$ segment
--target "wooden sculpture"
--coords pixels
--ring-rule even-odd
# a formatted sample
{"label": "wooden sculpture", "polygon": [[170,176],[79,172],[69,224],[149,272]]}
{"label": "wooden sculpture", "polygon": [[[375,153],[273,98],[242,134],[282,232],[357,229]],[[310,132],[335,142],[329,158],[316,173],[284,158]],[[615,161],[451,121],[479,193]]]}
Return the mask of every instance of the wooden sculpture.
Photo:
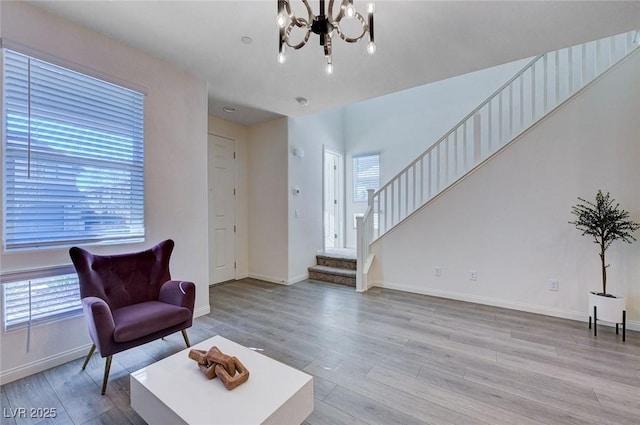
{"label": "wooden sculpture", "polygon": [[249,372],[239,360],[235,357],[230,356],[223,353],[215,346],[208,351],[193,349],[189,351],[189,358],[195,360],[203,374],[210,380],[218,376],[228,390],[231,390],[247,381],[249,377]]}

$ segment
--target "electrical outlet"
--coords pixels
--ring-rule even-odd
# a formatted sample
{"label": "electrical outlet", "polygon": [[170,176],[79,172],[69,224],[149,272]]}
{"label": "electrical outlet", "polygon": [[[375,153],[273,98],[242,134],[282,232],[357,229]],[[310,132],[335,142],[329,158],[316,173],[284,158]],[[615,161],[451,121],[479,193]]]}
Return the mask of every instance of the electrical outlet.
{"label": "electrical outlet", "polygon": [[469,274],[469,279],[473,281],[477,281],[477,271],[470,271]]}
{"label": "electrical outlet", "polygon": [[435,276],[440,277],[442,275],[442,271],[441,267],[437,266],[436,268],[435,266]]}
{"label": "electrical outlet", "polygon": [[549,283],[549,290],[552,291],[559,291],[559,281],[556,279],[551,279],[547,282]]}

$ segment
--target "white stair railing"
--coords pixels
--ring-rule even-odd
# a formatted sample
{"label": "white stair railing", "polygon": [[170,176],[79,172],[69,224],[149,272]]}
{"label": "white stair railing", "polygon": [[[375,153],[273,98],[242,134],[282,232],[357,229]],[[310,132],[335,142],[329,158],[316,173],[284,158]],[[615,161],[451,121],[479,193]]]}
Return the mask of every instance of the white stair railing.
{"label": "white stair railing", "polygon": [[401,222],[435,196],[470,172],[553,110],[558,107],[637,48],[639,43],[639,30],[626,33],[540,55],[535,58],[417,158],[371,196],[367,213],[357,222],[358,278],[363,286],[360,290],[366,290],[366,276],[360,276],[360,267],[366,272],[371,262],[369,245]]}

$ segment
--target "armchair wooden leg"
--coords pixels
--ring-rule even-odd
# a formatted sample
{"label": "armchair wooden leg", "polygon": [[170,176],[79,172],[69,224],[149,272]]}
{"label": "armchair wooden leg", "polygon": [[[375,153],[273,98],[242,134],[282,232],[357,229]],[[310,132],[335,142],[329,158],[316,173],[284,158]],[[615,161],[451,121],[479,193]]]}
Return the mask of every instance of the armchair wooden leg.
{"label": "armchair wooden leg", "polygon": [[187,334],[186,329],[184,329],[181,331],[185,342],[187,347],[191,347],[191,345]]}
{"label": "armchair wooden leg", "polygon": [[108,356],[106,359],[104,375],[102,388],[101,395],[104,395],[106,391],[111,364],[112,358],[112,356]]}
{"label": "armchair wooden leg", "polygon": [[82,366],[82,370],[86,370],[85,369],[90,359],[94,353],[97,345],[93,344]]}

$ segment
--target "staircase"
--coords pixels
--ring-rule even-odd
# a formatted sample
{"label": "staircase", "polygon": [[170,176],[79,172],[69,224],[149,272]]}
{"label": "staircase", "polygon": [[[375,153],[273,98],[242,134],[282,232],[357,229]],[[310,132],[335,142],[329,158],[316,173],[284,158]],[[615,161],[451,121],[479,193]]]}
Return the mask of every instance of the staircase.
{"label": "staircase", "polygon": [[356,258],[352,257],[324,254],[316,256],[317,261],[317,265],[308,268],[309,275],[309,279],[355,287],[356,285],[356,274],[357,262]]}
{"label": "staircase", "polygon": [[370,245],[427,204],[438,195],[489,160],[539,121],[579,93],[599,77],[630,54],[637,50],[640,43],[640,31],[626,33],[543,54],[536,57],[441,138],[430,145],[428,149],[377,191],[369,193],[368,208],[363,217],[357,219],[357,291],[364,291],[368,289],[367,274],[374,259],[370,252]]}

